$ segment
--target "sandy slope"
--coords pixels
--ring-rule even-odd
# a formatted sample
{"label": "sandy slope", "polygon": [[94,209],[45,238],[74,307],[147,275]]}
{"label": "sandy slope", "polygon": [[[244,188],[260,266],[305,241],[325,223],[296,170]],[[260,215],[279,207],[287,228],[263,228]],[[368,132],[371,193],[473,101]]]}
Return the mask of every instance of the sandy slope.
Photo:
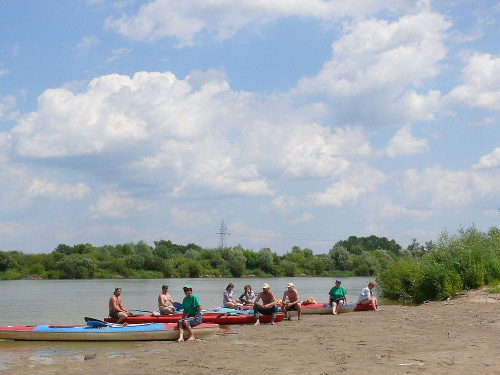
{"label": "sandy slope", "polygon": [[228,334],[219,334],[201,341],[179,344],[171,342],[95,344],[28,343],[0,342],[0,362],[5,370],[0,373],[27,374],[91,374],[267,374],[271,373],[300,374],[408,374],[500,374],[500,296],[476,291],[461,296],[449,302],[436,302],[416,307],[406,306],[385,306],[383,312],[364,312],[327,316],[307,315],[300,321],[283,322],[273,326],[232,326]]}

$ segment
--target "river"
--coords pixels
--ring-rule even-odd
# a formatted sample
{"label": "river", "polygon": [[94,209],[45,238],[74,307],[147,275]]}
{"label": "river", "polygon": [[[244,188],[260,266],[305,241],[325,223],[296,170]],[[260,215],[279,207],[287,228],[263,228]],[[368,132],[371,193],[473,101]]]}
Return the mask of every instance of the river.
{"label": "river", "polygon": [[[228,283],[232,282],[235,286],[234,293],[237,298],[243,291],[244,285],[250,284],[255,292],[260,291],[263,283],[269,283],[277,298],[281,298],[288,282],[293,282],[302,300],[312,296],[319,302],[327,302],[329,289],[334,285],[335,278],[296,277],[298,278],[250,278],[230,279],[226,278],[170,279],[153,279],[141,280],[135,279],[113,280],[24,280],[0,281],[0,325],[72,324],[84,324],[84,317],[88,316],[102,319],[108,315],[108,301],[115,287],[121,287],[124,308],[130,309],[157,311],[157,298],[163,284],[169,284],[169,292],[174,299],[181,302],[183,297],[182,287],[186,284],[193,285],[193,293],[199,296],[203,307],[207,309],[221,306],[223,293]],[[355,302],[362,288],[367,285],[369,277],[347,277],[341,279],[348,293],[348,300]]]}

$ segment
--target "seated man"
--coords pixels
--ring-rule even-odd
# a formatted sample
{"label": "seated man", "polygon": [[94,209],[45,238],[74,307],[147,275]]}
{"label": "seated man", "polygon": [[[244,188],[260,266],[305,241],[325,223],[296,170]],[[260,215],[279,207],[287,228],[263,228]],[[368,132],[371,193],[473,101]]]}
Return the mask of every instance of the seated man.
{"label": "seated man", "polygon": [[189,336],[188,341],[192,341],[196,339],[195,338],[192,328],[193,327],[202,323],[202,318],[201,309],[202,311],[201,303],[198,297],[192,293],[192,285],[186,285],[182,288],[185,294],[182,305],[183,310],[182,319],[178,320],[179,334],[179,339],[176,341],[180,342],[184,341],[184,329],[187,329],[190,335]]}
{"label": "seated man", "polygon": [[162,292],[158,297],[158,303],[160,315],[161,314],[165,315],[173,313],[175,311],[174,302],[172,298],[168,293],[168,290],[169,286],[167,285],[163,285],[162,288]]}
{"label": "seated man", "polygon": [[[262,288],[263,288],[262,293],[259,293],[255,301],[254,306],[254,317],[256,320],[255,326],[256,325],[260,324],[259,318],[260,314],[267,315],[271,315],[272,317],[271,324],[275,325],[275,319],[278,308],[277,307],[277,301],[272,291],[271,293],[269,284],[265,283]],[[258,302],[262,299],[262,304]]]}
{"label": "seated man", "polygon": [[301,318],[301,305],[298,292],[295,288],[293,283],[288,283],[286,288],[288,289],[283,294],[282,310],[285,316],[285,319],[290,320],[290,316],[288,315],[288,311],[297,311],[298,320],[302,319]]}
{"label": "seated man", "polygon": [[109,301],[109,317],[117,319],[117,324],[122,324],[127,325],[124,323],[129,315],[129,313],[123,306],[121,297],[120,297],[122,290],[121,288],[115,288],[114,294],[111,297]]}

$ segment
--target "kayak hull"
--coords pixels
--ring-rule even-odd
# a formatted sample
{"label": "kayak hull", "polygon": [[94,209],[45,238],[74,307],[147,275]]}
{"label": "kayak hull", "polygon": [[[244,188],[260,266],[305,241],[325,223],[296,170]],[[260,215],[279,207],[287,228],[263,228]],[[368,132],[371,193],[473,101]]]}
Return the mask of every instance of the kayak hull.
{"label": "kayak hull", "polygon": [[[203,323],[208,323],[225,325],[240,324],[252,324],[256,322],[256,320],[253,316],[253,314],[235,314],[213,313],[206,313],[202,315]],[[130,324],[151,323],[177,323],[183,316],[179,314],[174,314],[170,315],[156,315],[132,316],[127,318],[126,322]],[[260,315],[259,320],[262,323],[271,323],[271,316],[265,315]],[[284,318],[284,314],[278,313],[275,318],[275,322],[281,322]],[[114,323],[117,319],[109,318],[104,318],[106,322]]]}
{"label": "kayak hull", "polygon": [[[173,341],[179,339],[179,331],[176,324],[147,324],[145,325],[115,326],[106,326],[97,328],[88,326],[51,326],[47,325],[31,326],[0,326],[0,339],[30,341]],[[200,338],[216,333],[219,327],[215,324],[201,324],[193,328],[195,337]],[[186,329],[183,336],[187,339],[189,335]]]}
{"label": "kayak hull", "polygon": [[[314,304],[302,305],[302,314],[332,314],[332,306],[325,303],[318,303]],[[351,312],[355,310],[356,305],[353,303],[348,303],[347,305],[343,305],[339,311],[339,313]],[[294,316],[298,315],[296,311],[290,311],[289,314],[290,316]]]}

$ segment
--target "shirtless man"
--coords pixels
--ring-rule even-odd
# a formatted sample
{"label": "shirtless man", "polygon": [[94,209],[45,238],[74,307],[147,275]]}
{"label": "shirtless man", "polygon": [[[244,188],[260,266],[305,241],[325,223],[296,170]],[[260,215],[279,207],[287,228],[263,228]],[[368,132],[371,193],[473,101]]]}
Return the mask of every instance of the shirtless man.
{"label": "shirtless man", "polygon": [[111,297],[109,301],[109,317],[118,319],[116,323],[120,324],[124,323],[125,326],[127,324],[123,322],[125,322],[130,313],[123,307],[121,297],[120,297],[122,290],[121,288],[115,288],[114,294]]}
{"label": "shirtless man", "polygon": [[168,290],[169,286],[167,285],[163,285],[162,288],[162,292],[158,297],[158,302],[159,310],[160,314],[165,315],[173,313],[176,309],[173,305],[174,301],[170,295],[168,294]]}
{"label": "shirtless man", "polygon": [[[271,324],[274,325],[275,323],[275,319],[278,308],[277,307],[277,301],[272,291],[271,293],[269,284],[265,283],[262,288],[263,292],[258,294],[254,304],[254,317],[256,320],[255,326],[260,324],[259,318],[260,314],[267,315],[271,315],[272,317]],[[258,302],[262,299],[262,303]]]}
{"label": "shirtless man", "polygon": [[285,316],[285,319],[290,320],[290,316],[288,316],[288,311],[294,310],[297,311],[298,320],[302,319],[301,318],[301,306],[298,292],[295,288],[293,283],[288,283],[286,288],[288,289],[283,293],[282,304],[282,310]]}

